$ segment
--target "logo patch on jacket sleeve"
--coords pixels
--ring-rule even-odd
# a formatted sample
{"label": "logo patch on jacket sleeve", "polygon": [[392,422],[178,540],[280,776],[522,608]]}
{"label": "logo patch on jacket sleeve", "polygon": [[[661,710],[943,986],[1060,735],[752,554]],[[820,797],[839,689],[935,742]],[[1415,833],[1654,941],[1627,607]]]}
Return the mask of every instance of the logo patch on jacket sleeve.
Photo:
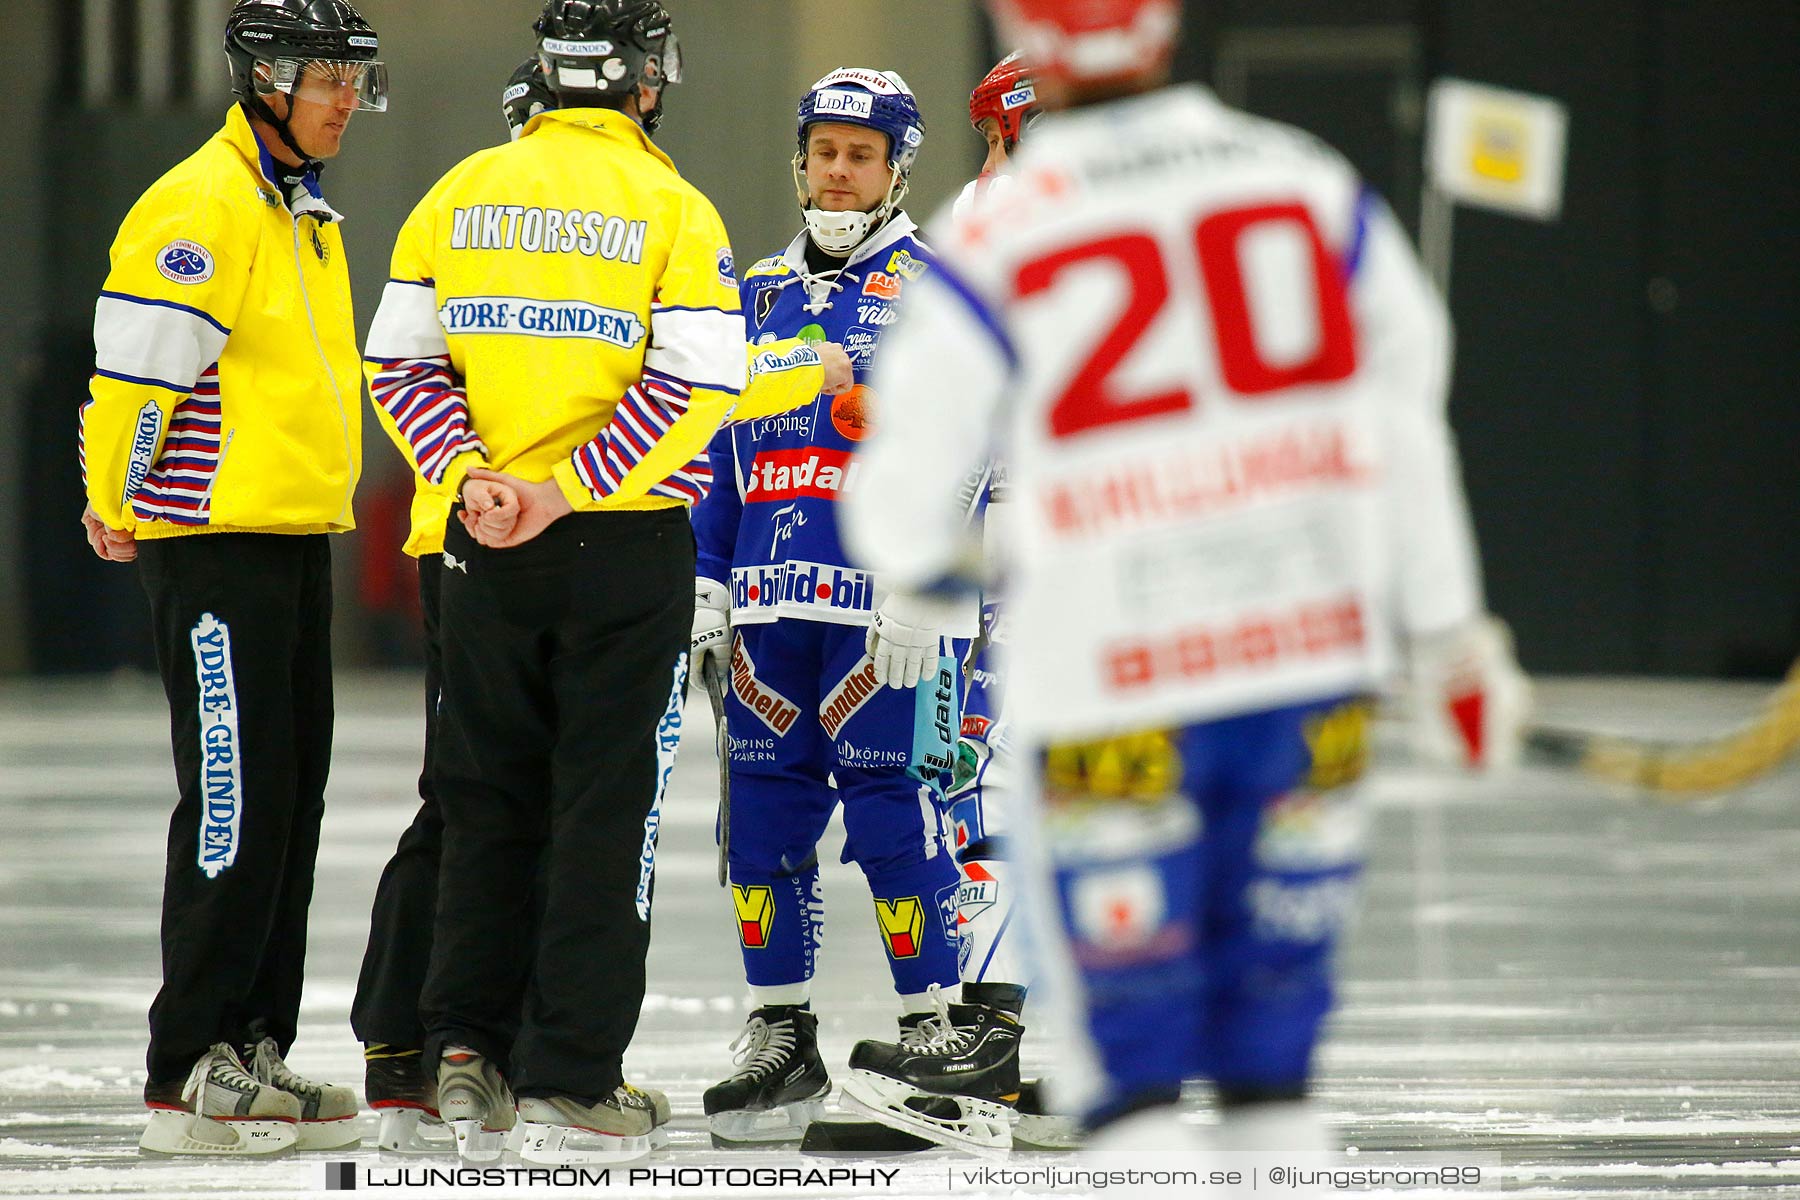
{"label": "logo patch on jacket sleeve", "polygon": [[195,242],[179,239],[166,245],[157,255],[157,265],[161,274],[172,282],[183,285],[196,285],[205,283],[213,277],[215,266],[213,257],[205,247]]}
{"label": "logo patch on jacket sleeve", "polygon": [[738,288],[738,281],[735,275],[734,255],[728,246],[720,249],[717,254],[717,261],[720,283],[727,288]]}

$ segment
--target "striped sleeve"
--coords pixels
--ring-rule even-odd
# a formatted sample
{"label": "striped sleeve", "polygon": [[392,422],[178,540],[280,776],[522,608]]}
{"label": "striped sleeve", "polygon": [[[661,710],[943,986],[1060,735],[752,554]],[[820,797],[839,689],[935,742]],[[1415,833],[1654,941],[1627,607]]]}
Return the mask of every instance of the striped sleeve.
{"label": "striped sleeve", "polygon": [[461,482],[451,478],[450,465],[466,454],[484,460],[487,450],[471,427],[467,398],[462,379],[453,366],[445,334],[438,318],[433,281],[396,279],[389,282],[371,328],[365,353],[365,368],[371,396],[383,427],[428,486]]}
{"label": "striped sleeve", "polygon": [[[570,460],[575,474],[596,503],[620,493],[630,472],[641,464],[688,410],[690,389],[648,376],[628,390],[601,434],[575,451]],[[704,498],[713,482],[708,458],[703,453],[647,487],[639,494],[679,500],[692,506]]]}
{"label": "striped sleeve", "polygon": [[153,188],[132,210],[114,243],[110,271],[94,312],[95,363],[88,396],[79,413],[78,454],[90,506],[108,527],[124,529],[151,520],[206,524],[213,480],[223,457],[218,367],[247,288],[250,233],[238,214],[214,198],[179,195]]}

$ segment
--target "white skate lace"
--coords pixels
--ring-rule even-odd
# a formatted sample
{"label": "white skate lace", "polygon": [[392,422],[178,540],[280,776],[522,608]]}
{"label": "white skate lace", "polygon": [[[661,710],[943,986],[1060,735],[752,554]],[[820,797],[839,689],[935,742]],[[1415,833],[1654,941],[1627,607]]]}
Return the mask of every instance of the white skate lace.
{"label": "white skate lace", "polygon": [[928,998],[933,1002],[935,1013],[920,1023],[921,1043],[917,1048],[934,1055],[949,1056],[962,1052],[968,1045],[970,1038],[969,1030],[959,1028],[953,1023],[948,1000],[938,985],[933,984],[928,987]]}
{"label": "white skate lace", "polygon": [[218,1086],[238,1094],[253,1094],[261,1085],[245,1069],[232,1048],[220,1042],[196,1063],[183,1089],[182,1098],[197,1114],[206,1112],[207,1086]]}
{"label": "white skate lace", "polygon": [[299,1076],[288,1067],[280,1056],[277,1045],[273,1038],[265,1038],[257,1044],[253,1052],[252,1063],[255,1077],[265,1080],[279,1090],[312,1098],[322,1097],[321,1086]]}
{"label": "white skate lace", "polygon": [[753,1017],[728,1049],[735,1051],[734,1064],[743,1067],[737,1075],[760,1078],[782,1066],[797,1045],[792,1020],[771,1024],[758,1017]]}

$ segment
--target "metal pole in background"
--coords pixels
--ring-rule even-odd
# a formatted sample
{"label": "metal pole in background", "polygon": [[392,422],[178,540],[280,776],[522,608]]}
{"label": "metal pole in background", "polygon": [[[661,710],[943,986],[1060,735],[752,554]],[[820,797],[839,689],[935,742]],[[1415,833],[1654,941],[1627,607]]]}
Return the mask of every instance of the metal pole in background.
{"label": "metal pole in background", "polygon": [[80,88],[85,107],[94,108],[105,104],[113,92],[115,42],[112,0],[80,0],[82,7],[81,19],[83,75]]}
{"label": "metal pole in background", "polygon": [[1422,189],[1421,198],[1419,239],[1422,261],[1445,301],[1449,302],[1452,260],[1454,217],[1454,201],[1433,183],[1427,182]]}

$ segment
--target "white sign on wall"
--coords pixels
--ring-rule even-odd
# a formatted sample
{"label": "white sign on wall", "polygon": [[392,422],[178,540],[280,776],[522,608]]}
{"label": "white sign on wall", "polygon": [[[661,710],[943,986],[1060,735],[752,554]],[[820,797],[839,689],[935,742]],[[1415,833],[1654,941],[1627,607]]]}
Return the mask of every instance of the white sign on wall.
{"label": "white sign on wall", "polygon": [[1568,123],[1567,106],[1550,98],[1448,78],[1434,81],[1429,92],[1426,166],[1432,183],[1454,201],[1547,221],[1558,219],[1562,202]]}

